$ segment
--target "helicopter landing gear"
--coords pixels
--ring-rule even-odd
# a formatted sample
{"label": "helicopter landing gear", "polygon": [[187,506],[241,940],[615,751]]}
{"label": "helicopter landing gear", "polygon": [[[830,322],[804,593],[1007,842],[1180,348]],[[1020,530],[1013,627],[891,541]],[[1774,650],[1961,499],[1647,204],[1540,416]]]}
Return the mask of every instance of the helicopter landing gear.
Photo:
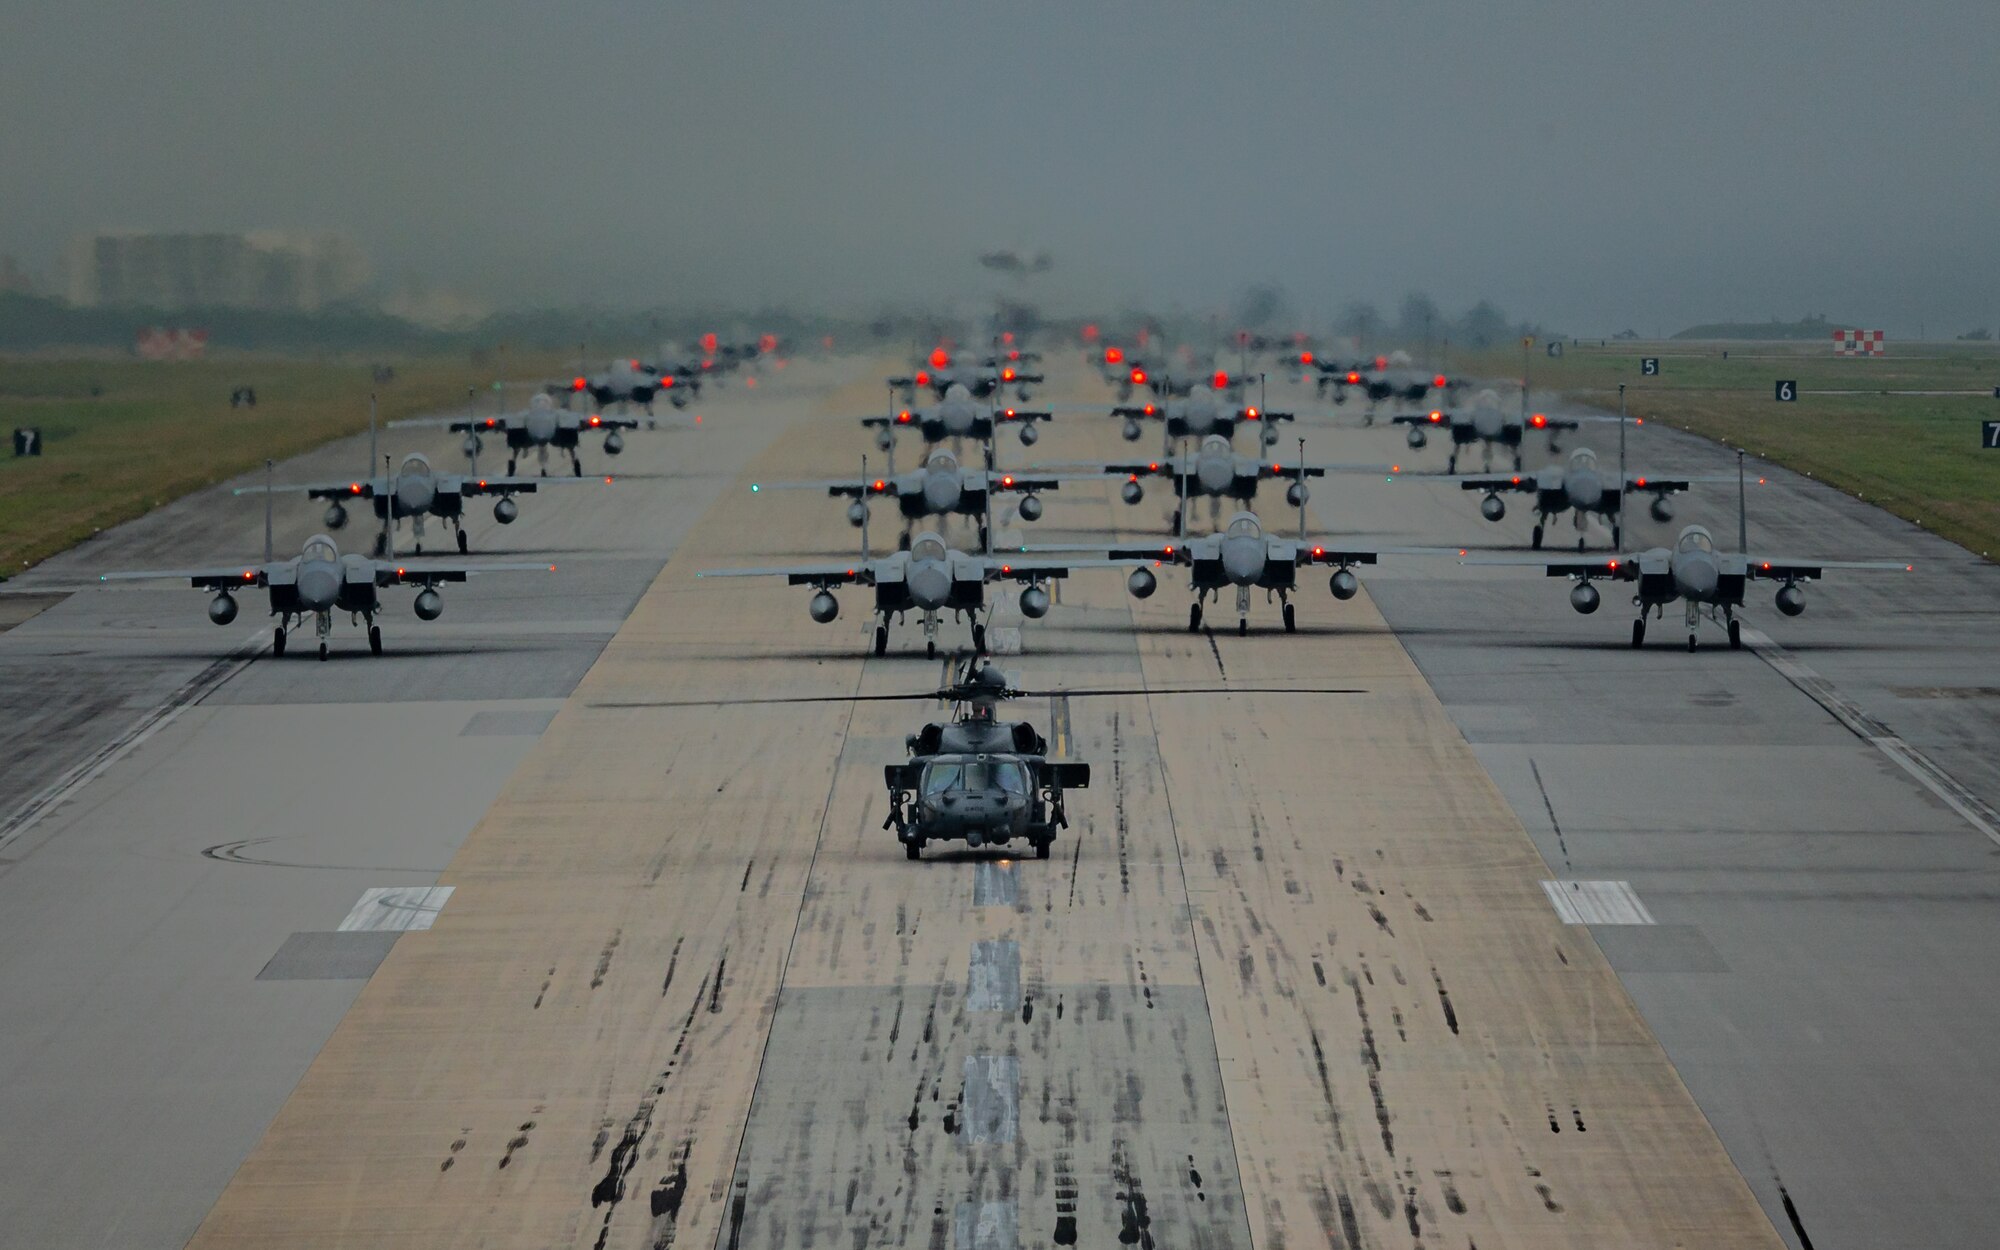
{"label": "helicopter landing gear", "polygon": [[1646,630],[1646,624],[1644,616],[1634,621],[1632,630],[1631,645],[1635,649],[1643,646]]}
{"label": "helicopter landing gear", "polygon": [[285,624],[281,624],[274,629],[272,647],[273,657],[281,657],[285,654],[287,638],[287,629]]}
{"label": "helicopter landing gear", "polygon": [[1051,858],[1053,838],[1044,838],[1034,842],[1034,848],[1037,859],[1046,860]]}
{"label": "helicopter landing gear", "polygon": [[1284,628],[1287,633],[1297,633],[1295,613],[1295,605],[1287,601],[1282,608]]}
{"label": "helicopter landing gear", "polygon": [[907,860],[915,861],[921,859],[922,840],[905,841],[904,845]]}
{"label": "helicopter landing gear", "polygon": [[879,657],[885,655],[888,642],[888,632],[886,624],[879,624],[876,629],[874,639],[873,654]]}
{"label": "helicopter landing gear", "polygon": [[371,623],[368,628],[368,637],[371,653],[377,656],[383,655],[383,644],[381,628],[377,625]]}
{"label": "helicopter landing gear", "polygon": [[1202,607],[1199,601],[1191,604],[1188,629],[1191,633],[1197,631],[1201,628],[1202,612]]}

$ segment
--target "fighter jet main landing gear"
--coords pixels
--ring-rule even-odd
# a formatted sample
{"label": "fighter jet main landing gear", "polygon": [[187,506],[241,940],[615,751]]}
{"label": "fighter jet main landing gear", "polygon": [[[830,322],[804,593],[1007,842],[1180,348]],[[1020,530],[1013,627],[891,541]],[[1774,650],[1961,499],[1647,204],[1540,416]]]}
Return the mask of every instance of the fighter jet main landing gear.
{"label": "fighter jet main landing gear", "polygon": [[374,655],[379,656],[383,654],[383,644],[381,628],[377,624],[370,623],[367,634],[371,652]]}
{"label": "fighter jet main landing gear", "polygon": [[1740,650],[1742,646],[1741,631],[1741,622],[1732,618],[1727,623],[1729,643],[1731,649]]}
{"label": "fighter jet main landing gear", "polygon": [[1635,649],[1643,646],[1646,630],[1646,619],[1642,616],[1633,622],[1631,645]]}
{"label": "fighter jet main landing gear", "polygon": [[1282,605],[1282,613],[1285,632],[1290,633],[1297,633],[1295,610],[1295,605],[1287,601]]}
{"label": "fighter jet main landing gear", "polygon": [[1544,526],[1538,522],[1533,528],[1531,534],[1531,547],[1536,550],[1541,549],[1544,536]]}
{"label": "fighter jet main landing gear", "polygon": [[879,657],[885,655],[888,642],[888,630],[886,622],[877,625],[874,637],[873,654]]}
{"label": "fighter jet main landing gear", "polygon": [[1202,618],[1202,604],[1198,601],[1191,604],[1188,629],[1191,633],[1200,630]]}
{"label": "fighter jet main landing gear", "polygon": [[287,639],[287,623],[282,623],[275,628],[273,637],[272,650],[274,657],[281,657],[285,654]]}

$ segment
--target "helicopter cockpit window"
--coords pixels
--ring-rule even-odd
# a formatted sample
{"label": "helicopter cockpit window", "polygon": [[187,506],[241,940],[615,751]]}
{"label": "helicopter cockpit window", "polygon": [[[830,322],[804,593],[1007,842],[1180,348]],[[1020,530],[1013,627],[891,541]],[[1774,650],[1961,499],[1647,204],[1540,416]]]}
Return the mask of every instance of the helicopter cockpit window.
{"label": "helicopter cockpit window", "polygon": [[924,537],[915,542],[910,550],[910,558],[914,560],[939,561],[945,559],[946,549],[943,542],[935,537]]}
{"label": "helicopter cockpit window", "polygon": [[956,763],[932,764],[925,769],[922,782],[922,791],[925,796],[936,796],[952,789],[960,788],[963,784],[963,766]]}
{"label": "helicopter cockpit window", "polygon": [[1014,761],[997,761],[990,766],[994,784],[1007,793],[1016,796],[1026,796],[1029,791],[1027,772],[1023,765]]}
{"label": "helicopter cockpit window", "polygon": [[1713,541],[1707,533],[1697,530],[1693,530],[1683,535],[1679,542],[1679,550],[1686,552],[1713,552]]}

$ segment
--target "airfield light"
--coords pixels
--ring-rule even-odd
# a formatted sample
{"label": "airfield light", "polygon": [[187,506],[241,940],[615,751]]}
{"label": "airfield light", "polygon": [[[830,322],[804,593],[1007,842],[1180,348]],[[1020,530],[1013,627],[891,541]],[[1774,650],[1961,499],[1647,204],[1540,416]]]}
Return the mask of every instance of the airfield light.
{"label": "airfield light", "polygon": [[745,386],[749,389],[755,389],[757,385],[757,378],[753,376],[749,376],[744,379]]}
{"label": "airfield light", "polygon": [[694,421],[697,425],[701,424],[703,419],[701,415],[695,415]]}
{"label": "airfield light", "polygon": [[1759,485],[1766,484],[1767,479],[1762,477],[1757,480]]}
{"label": "airfield light", "polygon": [[606,484],[612,484],[615,480],[612,475],[606,475],[605,480]]}

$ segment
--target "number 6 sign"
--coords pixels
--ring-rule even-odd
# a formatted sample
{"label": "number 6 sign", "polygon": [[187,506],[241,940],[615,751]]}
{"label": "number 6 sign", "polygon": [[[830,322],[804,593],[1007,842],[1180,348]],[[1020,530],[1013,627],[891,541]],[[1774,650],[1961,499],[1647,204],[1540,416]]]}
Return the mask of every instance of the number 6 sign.
{"label": "number 6 sign", "polygon": [[1796,402],[1798,393],[1796,380],[1778,380],[1775,384],[1775,393],[1774,398],[1776,402]]}

